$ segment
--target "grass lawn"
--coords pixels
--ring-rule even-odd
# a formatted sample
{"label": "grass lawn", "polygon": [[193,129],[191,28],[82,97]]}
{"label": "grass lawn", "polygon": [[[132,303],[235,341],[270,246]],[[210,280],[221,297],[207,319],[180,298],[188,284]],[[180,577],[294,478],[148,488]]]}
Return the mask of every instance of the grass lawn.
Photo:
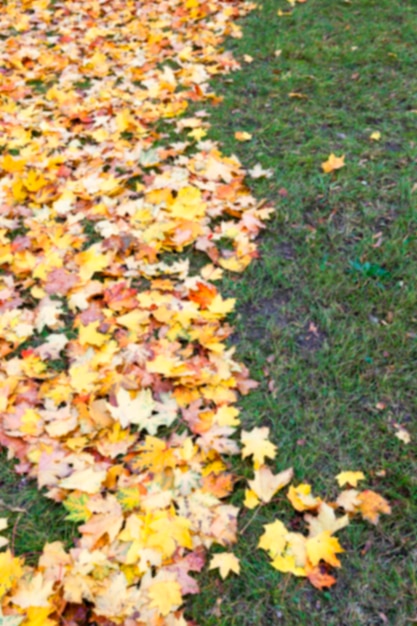
{"label": "grass lawn", "polygon": [[[222,141],[225,153],[235,153],[249,169],[258,163],[274,172],[270,179],[248,180],[256,195],[271,202],[277,208],[261,241],[261,255],[243,275],[227,275],[221,292],[238,300],[232,323],[236,330],[233,339],[239,357],[261,385],[241,402],[246,430],[262,424],[271,428],[271,439],[280,446],[274,469],[294,468],[297,481],[311,482],[315,494],[331,499],[338,492],[334,476],[343,470],[363,470],[368,478],[365,484],[391,501],[392,515],[383,517],[377,527],[357,520],[339,534],[345,550],[337,586],[325,592],[315,591],[305,580],[283,575],[270,568],[266,554],[256,549],[262,526],[278,517],[297,530],[294,512],[283,495],[259,511],[244,511],[240,520],[243,535],[234,552],[241,558],[241,576],[221,581],[213,571],[201,577],[203,593],[190,599],[188,616],[202,626],[259,625],[404,626],[417,620],[417,538],[417,461],[415,456],[417,401],[415,378],[417,359],[417,236],[417,6],[414,0],[308,0],[289,15],[277,16],[278,8],[288,13],[290,5],[285,0],[263,0],[245,21],[244,38],[229,42],[243,69],[214,83],[216,94],[225,96],[222,104],[211,110],[211,138]],[[13,543],[16,553],[36,557],[46,540],[71,540],[77,529],[64,520],[66,511],[39,497],[39,491],[13,473],[10,464],[3,462],[0,470],[1,506],[24,508],[27,512],[11,511]],[[334,174],[323,174],[320,165],[330,154],[345,155],[346,166]],[[413,437],[408,445],[395,436],[399,424]],[[233,138],[236,131],[252,132],[252,140],[242,143]],[[243,488],[234,495],[236,502],[242,502]],[[380,132],[380,140],[370,139],[373,132]],[[254,58],[250,63],[243,61],[243,54]]]}
{"label": "grass lawn", "polygon": [[[345,549],[337,586],[325,593],[312,590],[305,582],[276,573],[256,546],[263,525],[278,517],[291,522],[294,517],[283,496],[274,507],[266,506],[249,525],[251,510],[242,515],[241,526],[247,527],[237,551],[243,563],[242,576],[220,584],[214,574],[207,578],[205,593],[193,600],[192,615],[202,625],[330,624],[335,626],[406,625],[417,617],[417,547],[415,527],[417,519],[417,462],[415,453],[417,400],[415,381],[417,358],[417,243],[416,236],[417,214],[417,5],[409,0],[364,0],[358,1],[310,0],[287,16],[278,17],[277,9],[288,10],[288,2],[267,0],[245,21],[244,38],[233,43],[233,50],[242,63],[242,71],[215,85],[216,92],[225,96],[222,105],[213,111],[211,136],[221,141],[226,151],[237,154],[247,168],[259,163],[274,172],[272,178],[252,184],[257,195],[271,201],[277,210],[261,242],[261,258],[241,277],[228,279],[227,290],[238,302],[234,323],[237,352],[261,386],[243,401],[246,428],[266,424],[279,448],[276,470],[293,465],[297,479],[311,482],[316,492],[331,497],[336,493],[335,475],[343,469],[361,469],[367,474],[367,484],[389,499],[394,512],[376,527],[356,521],[339,534]],[[320,164],[332,153],[345,156],[346,166],[334,175],[323,175]],[[395,438],[396,424],[404,425],[413,438],[409,446]],[[239,143],[233,137],[237,130],[254,134],[251,142]],[[374,131],[382,133],[379,141],[369,139]],[[253,63],[243,62],[244,53],[253,57]],[[216,598],[222,599],[213,615]]]}

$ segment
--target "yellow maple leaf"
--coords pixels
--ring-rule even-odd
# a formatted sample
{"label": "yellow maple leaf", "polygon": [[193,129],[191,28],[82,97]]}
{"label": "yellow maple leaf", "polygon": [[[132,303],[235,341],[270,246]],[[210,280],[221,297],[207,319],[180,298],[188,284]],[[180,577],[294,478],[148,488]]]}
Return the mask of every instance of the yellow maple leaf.
{"label": "yellow maple leaf", "polygon": [[174,456],[173,451],[166,442],[161,439],[151,436],[146,436],[145,441],[140,447],[138,455],[134,462],[134,467],[141,468],[149,467],[153,472],[157,472],[165,470],[170,467],[174,467],[176,462]]}
{"label": "yellow maple leaf", "polygon": [[0,168],[9,173],[14,173],[19,172],[23,170],[26,164],[26,160],[22,159],[15,159],[11,154],[7,154],[2,158]]}
{"label": "yellow maple leaf", "polygon": [[330,173],[341,168],[345,166],[345,155],[338,157],[333,153],[329,156],[328,160],[322,163],[322,168],[324,173]]}
{"label": "yellow maple leaf", "polygon": [[315,497],[311,493],[311,485],[303,483],[296,487],[294,486],[290,486],[287,496],[295,510],[302,512],[302,511],[309,510],[317,508],[320,503],[320,499]]}
{"label": "yellow maple leaf", "polygon": [[291,573],[296,576],[306,576],[306,571],[305,567],[307,563],[306,538],[299,533],[288,533],[286,539],[286,544],[285,549],[282,554],[277,554],[273,559],[271,564],[274,568],[283,573]]}
{"label": "yellow maple leaf", "polygon": [[217,315],[225,315],[231,312],[234,308],[235,303],[235,299],[231,298],[223,299],[220,294],[217,294],[208,306],[207,309],[210,313]]}
{"label": "yellow maple leaf", "polygon": [[180,361],[177,357],[163,354],[158,354],[153,360],[146,363],[147,372],[161,374],[168,376],[172,374],[176,367],[180,365]]}
{"label": "yellow maple leaf", "polygon": [[70,383],[71,387],[78,393],[85,392],[90,392],[92,389],[99,376],[97,372],[91,370],[91,366],[88,362],[80,365],[74,365],[69,369]]}
{"label": "yellow maple leaf", "polygon": [[250,488],[262,502],[266,503],[271,500],[275,493],[287,485],[293,479],[293,469],[289,468],[276,475],[274,475],[268,467],[263,466],[254,472],[255,478],[248,482]]}
{"label": "yellow maple leaf", "polygon": [[207,135],[207,131],[202,128],[196,128],[188,132],[188,136],[196,140],[197,141],[199,141]]}
{"label": "yellow maple leaf", "polygon": [[70,476],[61,480],[59,485],[62,489],[73,490],[77,490],[87,493],[95,494],[99,492],[102,484],[106,478],[106,470],[101,470],[90,467],[91,468],[82,469],[74,471]]}
{"label": "yellow maple leaf", "polygon": [[276,454],[276,446],[268,440],[269,434],[269,427],[258,427],[250,431],[242,431],[241,438],[243,446],[242,453],[242,457],[245,458],[252,455],[255,467],[261,466],[264,462],[265,458],[274,459]]}
{"label": "yellow maple leaf", "polygon": [[181,605],[182,601],[181,588],[179,583],[175,581],[158,581],[151,584],[148,589],[148,595],[152,601],[150,605],[152,608],[156,608],[162,616],[166,616]]}
{"label": "yellow maple leaf", "polygon": [[13,181],[12,188],[12,192],[13,196],[16,201],[17,202],[21,202],[25,200],[27,196],[27,192],[25,187],[20,179]]}
{"label": "yellow maple leaf", "polygon": [[172,216],[178,218],[182,218],[190,220],[197,220],[205,214],[206,209],[206,205],[202,200],[201,191],[195,187],[190,186],[181,188],[179,191],[176,198],[168,208],[169,211]]}
{"label": "yellow maple leaf", "polygon": [[376,525],[378,522],[380,513],[389,514],[391,513],[391,508],[387,500],[375,492],[370,490],[366,490],[358,494],[357,499],[359,503],[358,508],[363,518]]}
{"label": "yellow maple leaf", "polygon": [[27,408],[21,418],[21,424],[20,431],[25,434],[32,435],[41,435],[43,423],[40,414],[33,409]]}
{"label": "yellow maple leaf", "polygon": [[288,531],[284,524],[279,520],[276,520],[272,523],[264,525],[264,532],[259,540],[258,547],[265,550],[270,554],[272,559],[283,552],[287,542]]}
{"label": "yellow maple leaf", "polygon": [[50,606],[43,607],[35,606],[30,606],[26,611],[26,618],[22,626],[58,626],[58,622],[54,619],[49,619],[49,615],[55,611],[55,608]]}
{"label": "yellow maple leaf", "polygon": [[0,598],[11,589],[23,574],[22,563],[20,559],[13,556],[10,550],[0,553]]}
{"label": "yellow maple leaf", "polygon": [[365,479],[364,473],[360,471],[345,471],[340,473],[335,477],[340,487],[342,487],[347,484],[351,485],[352,487],[356,487],[358,482]]}
{"label": "yellow maple leaf", "polygon": [[49,598],[53,592],[54,580],[45,580],[44,576],[41,572],[37,572],[30,577],[21,580],[18,585],[16,592],[12,595],[11,600],[15,605],[21,608],[26,609],[30,607],[49,607]]}
{"label": "yellow maple leaf", "polygon": [[342,508],[346,511],[352,513],[356,511],[359,505],[358,494],[359,496],[359,491],[352,489],[348,489],[341,492],[338,497],[336,501],[337,505]]}
{"label": "yellow maple leaf", "polygon": [[81,345],[91,345],[99,347],[103,345],[109,340],[109,335],[102,333],[97,330],[100,323],[99,321],[95,321],[85,326],[81,325],[79,328],[79,333],[78,340]]}
{"label": "yellow maple leaf", "polygon": [[310,514],[307,514],[303,517],[309,526],[309,536],[312,537],[316,536],[325,530],[330,532],[332,534],[343,528],[349,524],[349,518],[347,514],[337,519],[333,508],[326,503],[322,501],[318,508],[318,515],[314,516]]}
{"label": "yellow maple leaf", "polygon": [[179,516],[169,516],[165,513],[155,513],[155,519],[149,525],[150,534],[147,542],[147,546],[161,551],[164,557],[170,557],[175,551],[178,545],[190,549],[192,548],[192,541],[190,533],[191,522],[187,518]]}
{"label": "yellow maple leaf", "polygon": [[223,405],[218,409],[216,413],[215,418],[216,423],[222,426],[237,426],[241,423],[238,417],[240,411],[236,407]]}
{"label": "yellow maple leaf", "polygon": [[232,553],[228,552],[223,552],[225,553],[214,554],[210,562],[209,568],[210,570],[218,568],[221,576],[223,580],[228,576],[230,572],[235,572],[238,576],[240,573],[240,563],[238,558]]}
{"label": "yellow maple leaf", "polygon": [[321,559],[334,567],[340,567],[341,565],[340,561],[335,554],[343,552],[345,550],[341,547],[337,538],[332,536],[330,531],[326,530],[306,540],[306,545],[307,555],[309,560],[313,566],[318,565]]}
{"label": "yellow maple leaf", "polygon": [[[129,391],[121,387],[117,392],[116,396],[117,402],[117,408],[107,402],[107,407],[114,419],[118,420],[123,428],[127,428],[131,424],[142,424],[146,429],[146,421],[150,418],[155,407],[155,403],[152,397],[152,392],[148,389],[144,389],[139,392],[136,397],[132,397]],[[155,432],[150,433],[155,435]]]}
{"label": "yellow maple leaf", "polygon": [[101,244],[93,244],[91,247],[75,256],[75,262],[80,266],[79,273],[80,277],[83,282],[88,282],[95,272],[99,272],[105,268],[106,268],[109,262],[109,255],[101,253]]}
{"label": "yellow maple leaf", "polygon": [[47,184],[47,180],[38,172],[34,170],[30,170],[25,178],[22,178],[22,182],[26,189],[31,192],[35,192],[39,190]]}

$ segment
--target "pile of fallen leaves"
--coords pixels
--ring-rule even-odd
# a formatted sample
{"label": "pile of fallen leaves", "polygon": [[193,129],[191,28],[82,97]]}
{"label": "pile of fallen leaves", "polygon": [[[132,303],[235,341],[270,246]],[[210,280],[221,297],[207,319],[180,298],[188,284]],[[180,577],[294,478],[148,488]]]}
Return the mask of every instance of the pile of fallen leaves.
{"label": "pile of fallen leaves", "polygon": [[[6,549],[0,555],[0,621],[9,626],[73,626],[77,624],[175,626],[185,624],[181,609],[184,595],[199,592],[196,580],[189,574],[203,569],[205,551],[215,543],[227,548],[236,540],[238,508],[226,503],[235,483],[226,457],[241,453],[235,433],[239,423],[236,399],[255,385],[225,343],[232,330],[224,321],[235,301],[223,298],[214,284],[225,270],[241,272],[257,254],[253,241],[271,210],[256,202],[244,184],[245,173],[237,158],[222,156],[217,145],[205,137],[209,126],[204,109],[187,117],[188,103],[217,102],[208,82],[213,75],[237,69],[240,65],[220,47],[226,36],[241,36],[235,20],[253,7],[238,0],[87,0],[9,0],[0,11],[0,82],[0,442],[17,461],[16,471],[33,477],[49,498],[64,504],[69,519],[79,523],[79,538],[68,552],[60,542],[46,544],[35,568]],[[349,489],[333,507],[312,496],[308,485],[291,486],[288,496],[297,511],[305,511],[311,538],[288,532],[279,521],[267,527],[259,545],[268,551],[277,569],[308,577],[318,588],[332,583],[329,567],[338,565],[340,546],[331,534],[348,523],[347,517],[336,519],[334,509],[341,505],[350,514],[360,511],[372,521],[389,506],[376,494]],[[253,457],[255,471],[245,498],[249,508],[266,503],[293,478],[291,469],[275,476],[264,462],[276,455],[265,428],[242,433],[242,457]],[[222,575],[239,570],[239,562],[230,551],[213,557],[210,567],[219,567]],[[198,261],[199,270],[190,268],[189,250]]]}

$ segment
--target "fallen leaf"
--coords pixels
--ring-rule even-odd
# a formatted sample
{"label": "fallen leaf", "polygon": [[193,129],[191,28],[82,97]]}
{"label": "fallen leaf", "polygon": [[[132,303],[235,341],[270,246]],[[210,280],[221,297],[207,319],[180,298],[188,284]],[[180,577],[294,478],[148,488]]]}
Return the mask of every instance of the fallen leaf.
{"label": "fallen leaf", "polygon": [[317,510],[317,515],[315,516],[308,514],[303,516],[309,527],[309,536],[314,537],[320,534],[324,531],[327,531],[332,534],[347,526],[349,523],[349,517],[346,515],[337,519],[333,508],[324,502],[321,502]]}
{"label": "fallen leaf", "polygon": [[376,525],[379,520],[380,513],[391,514],[391,508],[387,500],[375,492],[370,490],[366,490],[358,494],[357,498],[359,503],[358,508],[363,518]]}
{"label": "fallen leaf", "polygon": [[236,131],[234,135],[236,140],[243,142],[248,141],[252,139],[252,134],[249,133],[244,131]]}
{"label": "fallen leaf", "polygon": [[322,168],[324,173],[330,173],[336,170],[340,169],[345,166],[345,156],[338,157],[332,153],[326,161],[322,163]]}
{"label": "fallen leaf", "polygon": [[223,580],[228,576],[231,571],[238,575],[240,574],[240,565],[239,560],[233,553],[225,552],[223,553],[215,554],[212,558],[209,565],[210,570],[218,568],[221,576]]}
{"label": "fallen leaf", "polygon": [[409,444],[411,441],[411,436],[409,432],[405,428],[401,426],[397,430],[395,434],[396,437],[401,441],[406,444]]}
{"label": "fallen leaf", "polygon": [[277,447],[268,439],[269,435],[269,428],[265,427],[258,427],[250,431],[242,431],[241,440],[243,445],[242,454],[242,458],[246,458],[251,455],[256,468],[258,468],[264,464],[266,458],[275,459]]}
{"label": "fallen leaf", "polygon": [[295,510],[302,512],[303,511],[316,509],[319,505],[321,501],[319,498],[314,497],[311,493],[311,486],[308,484],[301,484],[296,487],[291,485],[288,491],[287,496]]}
{"label": "fallen leaf", "polygon": [[358,482],[365,479],[364,473],[360,471],[345,471],[340,473],[335,477],[340,487],[342,487],[347,484],[353,487],[356,487]]}
{"label": "fallen leaf", "polygon": [[337,538],[331,536],[331,531],[326,530],[306,540],[306,548],[309,561],[315,566],[322,560],[334,567],[340,567],[341,565],[340,561],[337,557],[336,554],[344,552],[343,548],[341,547]]}
{"label": "fallen leaf", "polygon": [[255,476],[253,480],[249,480],[248,483],[250,488],[262,502],[266,503],[270,501],[274,495],[291,481],[293,477],[293,469],[289,468],[276,475],[273,474],[269,468],[265,466],[262,466],[254,472]]}
{"label": "fallen leaf", "polygon": [[150,606],[156,608],[162,616],[166,616],[181,605],[182,601],[181,588],[179,583],[175,581],[158,581],[151,584],[148,590],[148,594],[151,600]]}

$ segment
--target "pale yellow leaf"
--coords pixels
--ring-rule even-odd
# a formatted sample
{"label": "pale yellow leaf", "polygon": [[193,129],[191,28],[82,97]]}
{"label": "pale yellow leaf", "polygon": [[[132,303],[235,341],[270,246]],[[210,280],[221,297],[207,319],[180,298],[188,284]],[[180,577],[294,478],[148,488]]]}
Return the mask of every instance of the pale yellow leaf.
{"label": "pale yellow leaf", "polygon": [[238,576],[240,573],[240,566],[239,559],[232,553],[226,552],[224,553],[215,554],[212,558],[210,562],[209,568],[210,570],[219,568],[218,569],[223,580],[228,576],[230,572],[235,572]]}
{"label": "pale yellow leaf", "polygon": [[264,463],[265,458],[274,459],[276,454],[276,446],[268,439],[269,435],[269,427],[257,427],[250,431],[242,431],[241,440],[243,445],[242,454],[242,459],[252,455],[255,466],[258,467]]}
{"label": "pale yellow leaf", "polygon": [[174,610],[176,610],[182,603],[181,587],[179,583],[175,581],[157,581],[150,585],[148,590],[148,594],[152,602],[151,602],[150,606],[157,609],[162,616],[166,616]]}
{"label": "pale yellow leaf", "polygon": [[254,472],[255,476],[253,480],[248,481],[249,486],[250,488],[262,502],[266,503],[271,500],[275,493],[287,485],[293,479],[293,469],[289,468],[278,474],[274,475],[268,467],[263,466]]}

